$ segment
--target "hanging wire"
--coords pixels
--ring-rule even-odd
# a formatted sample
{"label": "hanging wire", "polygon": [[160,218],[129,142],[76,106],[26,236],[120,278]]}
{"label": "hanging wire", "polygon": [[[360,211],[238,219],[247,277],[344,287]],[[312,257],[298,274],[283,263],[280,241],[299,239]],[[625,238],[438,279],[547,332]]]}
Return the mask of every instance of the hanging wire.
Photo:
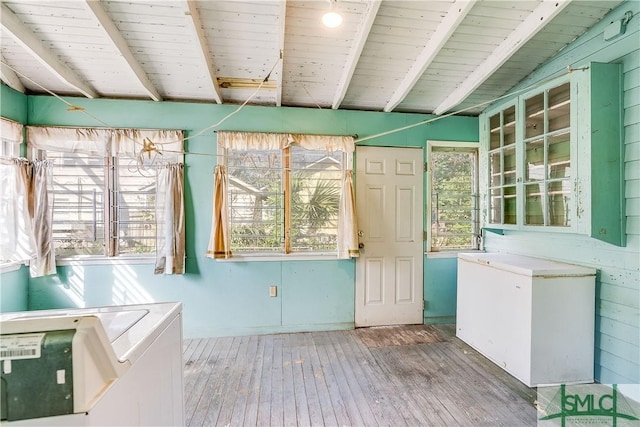
{"label": "hanging wire", "polygon": [[[359,143],[384,136],[400,132],[416,127],[432,123],[442,119],[457,115],[483,106],[488,105],[506,98],[512,97],[530,90],[537,86],[542,85],[563,75],[569,74],[575,71],[584,71],[590,67],[573,68],[569,66],[564,70],[564,74],[561,72],[555,73],[546,79],[537,82],[523,88],[489,100],[458,110],[408,125],[371,135],[355,139],[354,142]],[[182,138],[182,142],[199,136],[210,130],[219,126],[229,118],[238,113],[258,92],[267,81],[281,58],[280,56],[274,64],[269,72],[254,92],[237,108],[217,122],[187,137]],[[31,82],[35,84],[70,107],[68,111],[80,111],[102,124],[109,129],[118,129],[109,125],[97,117],[89,113],[83,108],[70,103],[63,98],[21,73],[3,61],[0,61],[5,65]],[[166,153],[189,155],[198,155],[220,158],[224,156],[218,154],[204,153],[187,151],[167,150],[162,150]],[[152,151],[161,155],[153,143],[154,150],[148,149],[145,151],[141,150],[136,158],[136,163],[139,164],[140,155]],[[139,140],[134,143],[140,144]],[[144,141],[142,144],[144,149]]]}

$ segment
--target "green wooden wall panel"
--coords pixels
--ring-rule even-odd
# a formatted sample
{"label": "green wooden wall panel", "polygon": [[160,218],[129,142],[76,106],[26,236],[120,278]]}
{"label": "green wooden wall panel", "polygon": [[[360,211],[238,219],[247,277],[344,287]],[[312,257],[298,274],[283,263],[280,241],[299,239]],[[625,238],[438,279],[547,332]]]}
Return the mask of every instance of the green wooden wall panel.
{"label": "green wooden wall panel", "polygon": [[630,325],[626,325],[615,321],[615,320],[604,317],[599,317],[596,322],[596,333],[606,335],[629,343],[637,347],[640,346],[640,334],[637,333],[637,329]]}
{"label": "green wooden wall panel", "polygon": [[624,189],[624,147],[622,141],[622,66],[618,64],[604,64],[592,62],[590,66],[591,116],[591,237],[619,246],[625,246]]}
{"label": "green wooden wall panel", "polygon": [[[595,360],[597,364],[607,367],[608,370],[617,375],[620,379],[617,380],[618,383],[629,384],[636,384],[640,383],[640,372],[637,368],[637,359],[633,360],[627,360],[607,351],[597,350],[595,356]],[[602,383],[607,383],[606,379],[598,381]]]}

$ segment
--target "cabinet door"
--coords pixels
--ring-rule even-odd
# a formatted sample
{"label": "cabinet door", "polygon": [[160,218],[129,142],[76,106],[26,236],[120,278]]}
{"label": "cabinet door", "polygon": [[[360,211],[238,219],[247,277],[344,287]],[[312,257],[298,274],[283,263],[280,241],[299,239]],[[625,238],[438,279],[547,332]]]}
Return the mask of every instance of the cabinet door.
{"label": "cabinet door", "polygon": [[517,180],[516,173],[516,106],[512,105],[492,115],[489,119],[489,194],[489,223],[494,224],[516,224],[517,215],[516,192],[516,184]]}
{"label": "cabinet door", "polygon": [[571,91],[570,82],[548,89],[524,99],[524,138],[523,142],[524,160],[524,187],[523,191],[524,207],[524,226],[570,227],[573,225],[575,209],[573,209],[574,201],[572,176],[571,172],[573,159],[571,144]]}

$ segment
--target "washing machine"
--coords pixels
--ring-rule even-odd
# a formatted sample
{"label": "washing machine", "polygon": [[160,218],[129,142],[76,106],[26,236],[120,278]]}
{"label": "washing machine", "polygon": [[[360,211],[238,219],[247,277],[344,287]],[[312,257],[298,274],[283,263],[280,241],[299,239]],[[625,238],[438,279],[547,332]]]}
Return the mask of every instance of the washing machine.
{"label": "washing machine", "polygon": [[172,302],[162,303],[63,310],[46,310],[0,314],[0,365],[1,371],[0,394],[1,426],[176,426],[184,423],[182,340],[182,304]]}

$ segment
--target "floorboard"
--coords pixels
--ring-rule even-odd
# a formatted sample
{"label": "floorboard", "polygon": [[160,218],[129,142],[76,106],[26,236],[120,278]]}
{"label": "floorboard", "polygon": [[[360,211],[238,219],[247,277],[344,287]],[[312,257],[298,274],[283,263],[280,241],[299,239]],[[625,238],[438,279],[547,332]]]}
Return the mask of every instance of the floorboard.
{"label": "floorboard", "polygon": [[514,426],[536,425],[535,390],[525,386],[454,336],[455,330],[450,324],[434,327],[411,327],[393,329],[317,332],[185,340],[183,347],[185,400],[185,418],[187,426],[449,426]]}

